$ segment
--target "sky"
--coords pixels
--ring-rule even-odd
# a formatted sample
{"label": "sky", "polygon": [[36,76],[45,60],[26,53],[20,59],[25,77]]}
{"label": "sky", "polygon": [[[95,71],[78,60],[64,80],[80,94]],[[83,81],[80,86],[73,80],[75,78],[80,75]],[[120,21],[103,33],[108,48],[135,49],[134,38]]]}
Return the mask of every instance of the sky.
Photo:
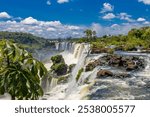
{"label": "sky", "polygon": [[97,36],[101,36],[111,34],[109,35],[127,34],[128,31],[133,28],[137,28],[145,26],[150,26],[150,0],[0,0],[0,31],[23,32],[31,33],[38,36],[47,38],[51,39],[56,38],[80,37],[84,36],[83,32],[87,29],[91,29],[97,31]]}

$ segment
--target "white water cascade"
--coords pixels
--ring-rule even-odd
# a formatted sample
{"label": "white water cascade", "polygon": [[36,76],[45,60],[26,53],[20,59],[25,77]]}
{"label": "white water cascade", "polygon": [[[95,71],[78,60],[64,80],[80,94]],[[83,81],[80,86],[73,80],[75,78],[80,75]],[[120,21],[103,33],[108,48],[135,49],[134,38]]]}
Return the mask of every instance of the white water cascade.
{"label": "white water cascade", "polygon": [[82,87],[78,87],[76,80],[76,77],[78,73],[79,69],[80,69],[84,66],[85,62],[85,59],[87,55],[89,50],[89,46],[88,44],[72,44],[72,46],[74,45],[74,51],[70,50],[66,51],[65,50],[62,54],[65,60],[65,61],[68,65],[72,64],[76,64],[76,65],[72,72],[70,78],[69,76],[69,80],[68,83],[67,83],[56,85],[57,83],[56,79],[53,78],[51,84],[52,88],[53,87],[49,92],[48,91],[44,97],[44,99],[48,99],[52,100],[59,99],[80,99],[80,92]]}
{"label": "white water cascade", "polygon": [[50,86],[50,90],[51,89],[57,86],[58,80],[57,78],[52,78]]}
{"label": "white water cascade", "polygon": [[87,57],[89,49],[89,45],[82,44],[79,46],[77,46],[77,51],[74,52],[74,57],[77,58],[75,57],[79,58],[78,61],[78,62],[73,70],[71,74],[71,76],[69,80],[71,81],[69,81],[68,90],[67,88],[65,99],[80,99],[79,93],[80,91],[80,86],[79,88],[76,80],[76,77],[78,73],[79,70],[83,67],[84,67],[85,63],[85,58]]}
{"label": "white water cascade", "polygon": [[[126,53],[121,52],[121,55],[126,56],[136,56],[141,58],[145,60],[146,66],[143,70],[135,72],[127,72],[125,73],[130,74],[130,77],[123,78],[111,77],[96,79],[95,83],[92,87],[89,93],[89,99],[96,100],[108,100],[112,99],[134,100],[145,100],[150,99],[150,88],[149,90],[150,84],[150,55],[145,53],[139,54],[141,53],[130,53],[124,52]],[[112,73],[122,73],[125,72],[120,69],[118,69],[112,68],[108,66],[103,68],[114,72]]]}

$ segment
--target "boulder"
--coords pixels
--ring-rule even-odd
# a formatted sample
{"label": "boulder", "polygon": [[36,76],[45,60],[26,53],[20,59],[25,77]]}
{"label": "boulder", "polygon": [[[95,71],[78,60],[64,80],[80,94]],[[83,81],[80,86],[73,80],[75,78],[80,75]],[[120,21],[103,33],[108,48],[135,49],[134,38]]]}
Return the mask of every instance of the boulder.
{"label": "boulder", "polygon": [[136,70],[138,67],[134,61],[128,61],[127,64],[126,71],[129,71]]}
{"label": "boulder", "polygon": [[92,71],[93,69],[101,64],[100,60],[96,60],[92,62],[91,62],[86,65],[85,69],[86,73],[88,71]]}
{"label": "boulder", "polygon": [[113,73],[111,71],[107,70],[101,70],[97,72],[97,77],[102,77],[113,76]]}
{"label": "boulder", "polygon": [[139,67],[138,66],[133,64],[131,64],[127,66],[126,71],[130,71],[135,70]]}

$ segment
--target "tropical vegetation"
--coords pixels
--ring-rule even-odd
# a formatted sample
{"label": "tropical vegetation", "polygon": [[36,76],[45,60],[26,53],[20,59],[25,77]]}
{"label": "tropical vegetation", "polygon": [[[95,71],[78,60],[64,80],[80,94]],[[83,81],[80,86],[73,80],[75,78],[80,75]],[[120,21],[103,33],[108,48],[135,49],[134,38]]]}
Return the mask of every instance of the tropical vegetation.
{"label": "tropical vegetation", "polygon": [[3,95],[4,93],[8,93],[12,96],[11,97],[13,100],[18,99],[37,99],[44,94],[41,86],[40,83],[41,79],[44,78],[47,73],[47,71],[43,64],[39,61],[32,57],[32,55],[23,48],[17,44],[9,41],[7,40],[4,40],[0,41],[0,94]]}

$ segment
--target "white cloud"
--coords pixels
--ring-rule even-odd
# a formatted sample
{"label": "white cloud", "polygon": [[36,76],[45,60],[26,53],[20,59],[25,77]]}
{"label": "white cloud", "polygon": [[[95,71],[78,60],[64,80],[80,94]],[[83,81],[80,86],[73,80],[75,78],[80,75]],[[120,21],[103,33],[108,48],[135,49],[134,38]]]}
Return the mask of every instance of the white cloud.
{"label": "white cloud", "polygon": [[31,17],[27,17],[29,18],[25,18],[25,19],[21,21],[21,23],[26,24],[32,25],[33,24],[37,24],[39,22],[37,20]]}
{"label": "white cloud", "polygon": [[47,28],[47,31],[56,31],[56,29],[51,27]]}
{"label": "white cloud", "polygon": [[114,6],[113,6],[109,3],[105,3],[104,2],[103,7],[100,13],[102,13],[109,12],[114,10]]}
{"label": "white cloud", "polygon": [[140,18],[137,19],[138,22],[143,22],[147,20],[145,19],[140,17]]}
{"label": "white cloud", "polygon": [[69,2],[69,0],[58,0],[56,1],[60,4]]}
{"label": "white cloud", "polygon": [[149,21],[146,21],[142,24],[149,25],[150,23]]}
{"label": "white cloud", "polygon": [[[138,22],[136,19],[134,22],[130,22],[122,24],[114,24],[107,26],[102,26],[101,24],[97,23],[92,23],[92,25],[90,26],[71,25],[64,24],[59,21],[40,21],[32,17],[28,17],[28,18],[17,20],[14,19],[16,18],[7,19],[9,20],[4,19],[3,21],[0,21],[0,31],[20,32],[24,32],[33,34],[37,36],[43,37],[51,39],[59,38],[76,37],[83,37],[84,35],[84,30],[88,28],[92,28],[91,29],[96,31],[98,36],[109,35],[127,34],[128,31],[133,28],[136,28],[144,26],[149,26],[150,24],[150,22],[145,20],[146,21]],[[105,15],[104,19],[111,19],[116,18],[124,20],[128,20],[128,18],[131,19],[131,16],[126,13],[121,13],[117,15],[114,15],[113,13],[109,13]]]}
{"label": "white cloud", "polygon": [[9,21],[0,21],[0,31],[4,31],[17,32],[24,32],[33,34],[37,36],[43,37],[51,39],[59,38],[76,37],[81,37],[85,34],[83,34],[84,30],[88,27],[83,26],[71,25],[62,24],[60,21],[40,21],[31,17],[29,17],[17,22],[15,21],[7,20]]}
{"label": "white cloud", "polygon": [[97,32],[97,36],[110,35],[126,34],[129,32],[127,31],[129,31],[133,28],[139,28],[145,26],[149,26],[149,24],[135,23],[125,23],[118,25],[120,24],[114,24],[110,26],[102,26],[101,24],[97,23],[93,23],[91,27],[91,29],[95,30]]}
{"label": "white cloud", "polygon": [[124,20],[131,22],[135,21],[133,20],[131,15],[129,15],[126,13],[120,13],[118,16],[119,19]]}
{"label": "white cloud", "polygon": [[108,20],[112,19],[116,17],[113,13],[109,13],[102,17],[103,19]]}
{"label": "white cloud", "polygon": [[92,30],[96,31],[99,36],[102,30],[103,32],[103,27],[98,23],[93,23],[91,27]]}
{"label": "white cloud", "polygon": [[58,27],[62,25],[60,21],[38,21],[38,24],[41,26],[47,26]]}
{"label": "white cloud", "polygon": [[45,3],[50,6],[51,4],[50,0],[49,0]]}
{"label": "white cloud", "polygon": [[143,2],[145,4],[150,5],[150,0],[138,0],[139,2]]}
{"label": "white cloud", "polygon": [[75,26],[71,25],[73,26],[67,26],[68,29],[73,30],[77,30],[81,28],[79,26]]}
{"label": "white cloud", "polygon": [[12,17],[6,12],[0,12],[0,18],[4,18],[8,19]]}

